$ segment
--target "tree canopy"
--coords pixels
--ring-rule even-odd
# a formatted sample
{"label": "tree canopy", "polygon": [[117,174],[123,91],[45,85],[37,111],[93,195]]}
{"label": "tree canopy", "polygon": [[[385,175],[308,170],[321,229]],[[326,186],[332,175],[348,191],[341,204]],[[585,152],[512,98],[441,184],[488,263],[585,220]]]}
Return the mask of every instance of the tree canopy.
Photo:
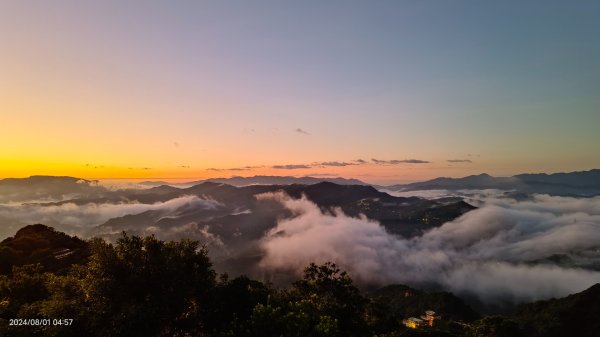
{"label": "tree canopy", "polygon": [[[349,275],[333,263],[307,265],[300,279],[284,289],[243,276],[233,278],[215,273],[205,247],[193,240],[161,241],[153,236],[141,237],[124,234],[113,244],[97,238],[86,241],[71,238],[41,227],[36,227],[17,238],[19,244],[10,246],[20,257],[5,255],[4,266],[10,270],[0,274],[0,336],[111,336],[310,337],[481,336],[559,336],[570,329],[568,324],[580,317],[593,317],[599,306],[598,286],[561,300],[546,301],[524,306],[512,317],[492,316],[479,319],[479,315],[458,298],[449,293],[428,293],[400,285],[387,286],[367,295],[359,290]],[[24,263],[22,257],[30,255],[27,250],[14,250],[19,245],[32,252],[36,250],[25,236],[31,236],[48,248],[48,242],[62,242],[87,253],[54,269],[55,247],[45,251],[53,256],[41,255],[46,263]],[[411,329],[404,326],[401,319],[422,314],[425,309],[437,310],[444,318],[434,325]],[[590,319],[576,327],[581,336],[592,336],[598,320]],[[46,324],[10,325],[15,318],[47,319]],[[53,324],[62,319],[72,319],[70,324]],[[56,241],[48,240],[44,235],[49,235]]]}

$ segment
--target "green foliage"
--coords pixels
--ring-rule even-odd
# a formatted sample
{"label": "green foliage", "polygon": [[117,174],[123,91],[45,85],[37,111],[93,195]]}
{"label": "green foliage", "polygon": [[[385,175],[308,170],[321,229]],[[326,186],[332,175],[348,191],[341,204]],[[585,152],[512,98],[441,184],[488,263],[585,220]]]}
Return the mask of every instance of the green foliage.
{"label": "green foliage", "polygon": [[18,267],[13,267],[11,278],[5,276],[0,279],[0,296],[5,302],[3,309],[2,314],[12,314],[21,317],[29,312],[29,308],[37,301],[44,299],[48,296],[48,290],[46,286],[47,282],[47,275],[41,272],[42,267],[39,264],[35,265],[29,265]]}
{"label": "green foliage", "polygon": [[140,238],[123,235],[114,246],[99,239],[90,241],[92,255],[86,266],[72,266],[67,276],[41,272],[41,266],[14,267],[11,277],[4,277],[0,285],[0,297],[9,301],[0,315],[4,319],[20,317],[29,318],[73,318],[75,323],[70,327],[11,327],[10,331],[16,335],[23,331],[45,336],[137,336],[171,336],[201,329],[203,313],[210,310],[208,306],[208,295],[215,286],[215,275],[205,249],[196,242],[186,240],[165,243],[153,237]]}
{"label": "green foliage", "polygon": [[[398,325],[400,317],[395,317],[395,324],[387,326],[380,324],[379,316],[390,309],[387,305],[369,300],[362,295],[349,276],[332,263],[321,265],[310,264],[305,270],[303,276],[288,289],[278,290],[267,284],[244,277],[229,279],[224,274],[218,282],[205,248],[196,242],[187,240],[163,242],[152,236],[144,238],[123,234],[114,245],[99,239],[93,239],[85,243],[91,254],[84,265],[74,264],[61,273],[46,272],[42,265],[14,266],[10,274],[0,277],[0,331],[7,331],[6,336],[193,336],[220,337],[230,336],[251,337],[338,337],[369,336],[397,331],[403,334],[412,333]],[[18,318],[73,318],[73,326],[7,326],[7,319]]]}
{"label": "green foliage", "polygon": [[327,263],[320,266],[312,264],[305,269],[303,278],[293,284],[291,289],[277,293],[273,293],[268,304],[260,304],[255,307],[246,328],[248,336],[283,336],[287,337],[314,336],[332,337],[337,336],[364,336],[368,330],[364,317],[366,300],[362,296],[348,275],[340,270],[335,264]]}
{"label": "green foliage", "polygon": [[338,318],[320,314],[308,300],[297,300],[299,301],[289,302],[281,306],[266,305],[260,304],[255,307],[246,329],[247,336],[257,337],[262,336],[269,337],[273,336],[290,337],[312,336],[319,337],[326,337],[343,336],[339,329],[338,322]]}
{"label": "green foliage", "polygon": [[[518,326],[512,321],[501,318],[488,318],[475,322],[467,329],[451,320],[445,321],[431,328],[407,329],[400,323],[404,317],[421,314],[425,310],[448,311],[461,317],[472,317],[477,314],[452,295],[445,293],[425,293],[403,286],[387,287],[366,298],[354,284],[351,278],[333,263],[311,264],[305,269],[302,277],[286,289],[275,289],[270,285],[243,276],[230,279],[224,274],[219,281],[205,250],[198,242],[187,240],[164,242],[152,236],[143,238],[124,234],[113,244],[97,238],[84,243],[89,255],[82,264],[71,264],[60,270],[51,270],[40,264],[17,266],[11,258],[12,253],[0,250],[0,256],[13,268],[5,275],[0,275],[0,336],[73,336],[189,336],[212,337],[318,337],[473,336],[519,336]],[[7,326],[7,320],[12,318],[72,318],[72,326]],[[45,227],[32,228],[34,236],[42,232],[49,233]],[[35,256],[36,248],[28,246],[31,241],[20,240]],[[50,233],[54,237],[64,239],[63,246],[70,238]],[[410,289],[415,296],[405,296]]]}
{"label": "green foliage", "polygon": [[215,275],[205,249],[200,247],[198,242],[186,240],[165,243],[153,237],[140,238],[123,235],[114,247],[100,240],[92,241],[93,256],[87,266],[83,288],[87,301],[96,311],[96,318],[91,322],[94,331],[106,331],[106,336],[141,334],[148,336],[162,334],[172,335],[195,325],[203,311],[210,310],[205,305],[208,300],[208,294],[215,285]]}
{"label": "green foliage", "polygon": [[206,329],[215,333],[218,331],[227,331],[240,333],[242,323],[247,321],[252,315],[256,307],[261,305],[267,303],[270,295],[273,291],[269,286],[257,281],[242,276],[231,280],[225,279],[221,280],[213,290],[210,296],[210,310],[206,310]]}
{"label": "green foliage", "polygon": [[303,278],[293,284],[290,295],[299,299],[308,301],[313,309],[318,313],[320,317],[328,317],[335,320],[339,330],[339,334],[343,336],[358,336],[364,333],[366,329],[364,317],[365,308],[367,303],[346,272],[342,272],[334,263],[328,263],[318,266],[313,263],[305,269]]}

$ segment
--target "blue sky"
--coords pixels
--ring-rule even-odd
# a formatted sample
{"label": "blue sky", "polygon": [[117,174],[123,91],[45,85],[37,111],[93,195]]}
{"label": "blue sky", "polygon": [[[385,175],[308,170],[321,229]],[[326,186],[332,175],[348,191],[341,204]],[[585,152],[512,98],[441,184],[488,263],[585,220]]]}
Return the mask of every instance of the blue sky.
{"label": "blue sky", "polygon": [[[376,158],[386,160],[418,159],[431,162],[425,165],[368,166],[347,168],[314,168],[280,174],[335,174],[385,180],[408,180],[444,175],[457,176],[481,172],[502,175],[524,172],[576,170],[600,167],[599,103],[600,81],[600,5],[592,1],[512,1],[492,2],[468,1],[96,1],[10,2],[0,2],[0,41],[5,48],[0,58],[0,111],[5,122],[0,128],[2,176],[60,172],[91,177],[157,176],[200,177],[216,173],[205,169],[263,165],[244,174],[272,173],[271,166]],[[22,131],[28,129],[46,140],[42,145]],[[469,159],[472,163],[448,164],[450,159]],[[89,162],[105,171],[89,171]]]}

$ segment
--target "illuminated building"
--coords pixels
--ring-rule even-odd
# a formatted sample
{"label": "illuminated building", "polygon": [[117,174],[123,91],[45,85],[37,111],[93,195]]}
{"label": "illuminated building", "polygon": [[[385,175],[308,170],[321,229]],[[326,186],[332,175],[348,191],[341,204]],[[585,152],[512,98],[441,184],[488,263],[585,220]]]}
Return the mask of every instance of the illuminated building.
{"label": "illuminated building", "polygon": [[404,319],[402,322],[406,327],[413,328],[421,327],[423,325],[424,321],[418,318],[412,317],[407,318],[409,319]]}

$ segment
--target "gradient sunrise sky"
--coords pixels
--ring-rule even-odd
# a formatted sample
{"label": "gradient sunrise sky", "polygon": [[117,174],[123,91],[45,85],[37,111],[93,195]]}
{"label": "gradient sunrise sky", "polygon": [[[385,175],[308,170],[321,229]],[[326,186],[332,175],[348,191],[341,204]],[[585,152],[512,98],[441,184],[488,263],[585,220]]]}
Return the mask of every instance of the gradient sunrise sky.
{"label": "gradient sunrise sky", "polygon": [[582,170],[600,167],[600,3],[596,1],[104,1],[0,1],[0,178],[40,174],[76,176],[86,178],[199,178],[254,174],[344,176],[375,182],[409,181],[444,176],[456,177],[484,172],[495,175]]}

